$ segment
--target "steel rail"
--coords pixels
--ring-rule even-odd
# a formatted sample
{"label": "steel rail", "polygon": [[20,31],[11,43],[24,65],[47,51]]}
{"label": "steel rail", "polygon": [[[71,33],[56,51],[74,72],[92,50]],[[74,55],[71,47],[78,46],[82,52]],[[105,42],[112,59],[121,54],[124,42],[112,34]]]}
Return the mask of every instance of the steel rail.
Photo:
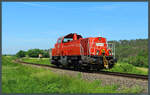
{"label": "steel rail", "polygon": [[[109,71],[100,71],[100,72],[98,72],[98,73],[100,73],[100,74],[115,75],[115,76],[123,76],[123,77],[136,78],[136,79],[145,79],[148,80],[148,75],[140,75],[140,74],[120,73],[120,72],[109,72]],[[96,73],[97,73],[97,72]]]}

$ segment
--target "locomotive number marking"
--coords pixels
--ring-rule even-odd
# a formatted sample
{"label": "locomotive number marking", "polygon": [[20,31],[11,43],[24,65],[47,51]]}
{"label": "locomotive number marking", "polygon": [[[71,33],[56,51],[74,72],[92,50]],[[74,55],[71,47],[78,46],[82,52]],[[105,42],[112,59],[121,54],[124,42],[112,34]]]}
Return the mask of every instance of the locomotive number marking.
{"label": "locomotive number marking", "polygon": [[104,46],[104,43],[96,43],[96,46]]}

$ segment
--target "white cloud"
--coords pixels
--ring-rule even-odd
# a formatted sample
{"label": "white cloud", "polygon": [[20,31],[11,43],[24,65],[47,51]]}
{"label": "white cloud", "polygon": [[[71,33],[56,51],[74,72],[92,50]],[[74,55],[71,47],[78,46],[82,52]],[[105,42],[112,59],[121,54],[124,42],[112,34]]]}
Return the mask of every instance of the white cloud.
{"label": "white cloud", "polygon": [[38,6],[36,7],[47,6],[48,8],[48,5],[46,5],[35,3],[23,3],[23,4],[31,6]]}
{"label": "white cloud", "polygon": [[101,6],[97,6],[89,7],[88,10],[91,11],[104,10],[106,11],[109,10],[107,11],[118,8],[118,6],[110,5],[99,5]]}

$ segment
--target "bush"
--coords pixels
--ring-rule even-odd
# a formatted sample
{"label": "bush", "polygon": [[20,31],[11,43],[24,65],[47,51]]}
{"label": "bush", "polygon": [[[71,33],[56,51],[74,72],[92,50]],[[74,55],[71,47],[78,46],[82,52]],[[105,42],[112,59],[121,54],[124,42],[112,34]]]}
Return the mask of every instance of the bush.
{"label": "bush", "polygon": [[20,58],[22,57],[25,57],[26,56],[26,52],[22,50],[21,50],[15,55]]}
{"label": "bush", "polygon": [[29,57],[38,57],[40,53],[41,54],[43,55],[43,51],[39,49],[30,49],[30,51],[29,49],[27,53]]}
{"label": "bush", "polygon": [[43,57],[48,58],[49,58],[49,52],[48,51],[44,51],[43,49]]}
{"label": "bush", "polygon": [[31,49],[26,52],[21,50],[15,55],[20,58],[23,57],[27,56],[30,57],[36,57],[36,58],[40,55],[38,54],[42,54],[44,58],[49,58],[49,51],[48,50],[36,49]]}
{"label": "bush", "polygon": [[41,54],[42,54],[44,58],[48,58],[49,56],[48,50],[35,49],[31,49],[27,51],[29,52],[27,53],[29,57],[38,57],[40,53]]}
{"label": "bush", "polygon": [[148,67],[148,54],[146,52],[140,51],[137,56],[133,56],[128,58],[128,63],[134,65],[134,66],[143,67]]}
{"label": "bush", "polygon": [[141,74],[144,75],[142,74],[147,75],[147,72],[144,72],[140,70],[136,69],[136,67],[130,64],[126,63],[121,63],[119,64],[114,66],[112,69],[111,69],[107,71],[117,72],[126,73],[137,74]]}

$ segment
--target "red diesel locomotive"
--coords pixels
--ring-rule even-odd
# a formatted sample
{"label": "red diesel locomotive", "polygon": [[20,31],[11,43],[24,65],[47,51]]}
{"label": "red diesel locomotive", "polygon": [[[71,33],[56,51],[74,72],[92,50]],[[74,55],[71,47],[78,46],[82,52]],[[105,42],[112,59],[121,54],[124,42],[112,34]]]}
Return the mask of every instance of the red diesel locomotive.
{"label": "red diesel locomotive", "polygon": [[75,33],[72,33],[65,36],[58,38],[57,43],[56,43],[54,48],[52,48],[52,54],[51,63],[59,67],[59,66],[68,67],[72,67],[75,69],[89,69],[87,70],[95,69],[99,70],[101,69],[108,68],[112,68],[116,61],[112,54],[112,50],[108,48],[108,44],[107,43],[106,38],[100,37],[96,37],[82,38],[82,36]]}

